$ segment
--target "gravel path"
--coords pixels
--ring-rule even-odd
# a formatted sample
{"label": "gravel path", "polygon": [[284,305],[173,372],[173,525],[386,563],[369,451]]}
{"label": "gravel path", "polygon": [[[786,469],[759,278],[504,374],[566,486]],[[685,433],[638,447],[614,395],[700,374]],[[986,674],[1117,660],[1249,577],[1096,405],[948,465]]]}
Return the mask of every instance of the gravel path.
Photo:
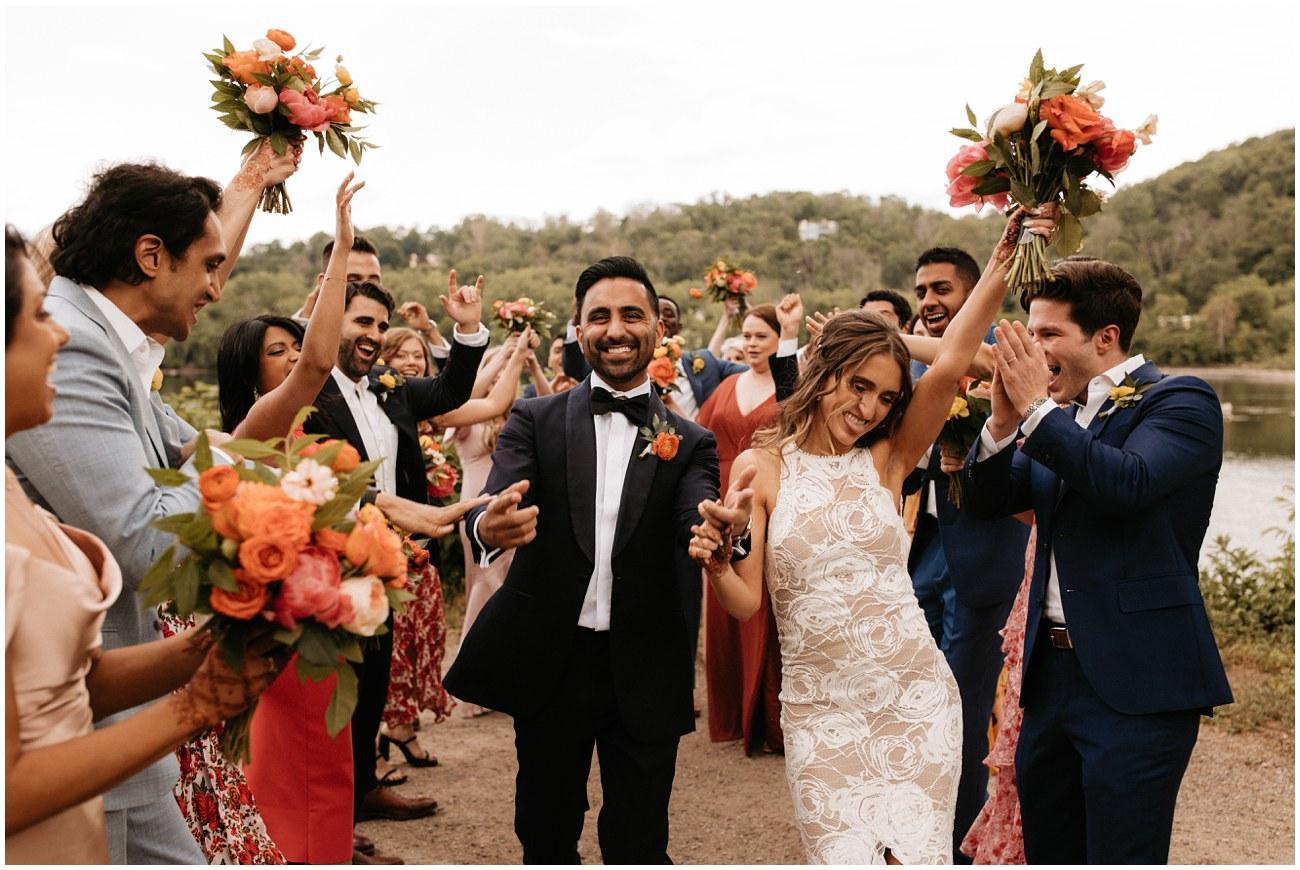
{"label": "gravel path", "polygon": [[[404,857],[409,864],[519,863],[520,849],[513,833],[513,781],[515,765],[511,719],[496,713],[470,720],[454,717],[437,727],[426,717],[420,740],[440,758],[440,766],[430,769],[400,768],[411,777],[402,793],[434,795],[443,807],[437,817],[409,822],[364,822],[359,828],[379,843],[381,850]],[[1294,742],[1291,734],[1234,734],[1205,723],[1180,794],[1170,859],[1172,863],[1294,864]],[[780,756],[744,757],[737,743],[713,744],[698,730],[681,741],[672,803],[670,855],[679,864],[797,864],[803,861]],[[586,863],[599,863],[594,816],[600,805],[598,766],[594,761],[589,795],[592,806],[579,849]]]}

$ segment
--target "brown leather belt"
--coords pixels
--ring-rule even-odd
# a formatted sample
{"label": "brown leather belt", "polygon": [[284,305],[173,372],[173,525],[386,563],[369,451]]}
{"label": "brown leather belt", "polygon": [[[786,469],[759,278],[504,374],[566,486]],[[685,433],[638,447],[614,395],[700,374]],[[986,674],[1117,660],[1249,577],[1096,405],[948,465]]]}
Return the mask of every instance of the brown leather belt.
{"label": "brown leather belt", "polygon": [[1067,627],[1060,625],[1047,624],[1045,625],[1051,645],[1057,649],[1073,649],[1074,645]]}

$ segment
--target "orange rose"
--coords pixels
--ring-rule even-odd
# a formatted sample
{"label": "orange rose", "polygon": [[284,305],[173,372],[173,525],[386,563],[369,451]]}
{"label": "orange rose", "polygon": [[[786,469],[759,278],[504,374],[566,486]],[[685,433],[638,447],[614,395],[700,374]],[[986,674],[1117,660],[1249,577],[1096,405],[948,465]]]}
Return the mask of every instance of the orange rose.
{"label": "orange rose", "polygon": [[345,550],[349,535],[344,532],[323,527],[315,532],[314,540],[316,545],[341,555]]}
{"label": "orange rose", "polygon": [[404,575],[406,568],[406,558],[402,549],[400,537],[381,521],[358,522],[349,536],[345,546],[344,555],[351,564],[366,572],[388,577]]}
{"label": "orange rose", "polygon": [[248,577],[246,573],[237,569],[234,574],[239,590],[236,594],[214,587],[211,592],[209,602],[214,611],[238,620],[251,620],[261,612],[267,600],[267,590],[264,585]]}
{"label": "orange rose", "polygon": [[200,493],[206,507],[219,505],[229,500],[234,496],[240,480],[237,470],[232,466],[213,466],[199,476],[198,485]]}
{"label": "orange rose", "polygon": [[247,85],[259,84],[254,75],[268,75],[270,71],[269,64],[260,60],[256,51],[248,50],[229,54],[223,60],[223,65],[229,69],[237,81]]}
{"label": "orange rose", "polygon": [[246,540],[239,546],[239,558],[241,566],[248,577],[262,583],[267,583],[284,579],[292,572],[297,561],[298,548],[285,541],[268,537],[259,537]]}
{"label": "orange rose", "polygon": [[350,124],[350,107],[344,96],[330,95],[321,98],[321,102],[330,110],[332,123]]}
{"label": "orange rose", "polygon": [[681,436],[666,432],[660,432],[655,438],[652,445],[654,454],[662,461],[671,461],[677,454],[681,440]]}
{"label": "orange rose", "polygon": [[653,359],[647,369],[647,374],[655,384],[661,388],[666,388],[676,381],[676,368],[673,361],[667,356],[661,356]]}
{"label": "orange rose", "polygon": [[247,529],[246,537],[253,538],[272,537],[298,549],[308,545],[312,536],[312,524],[314,520],[314,506],[309,503],[294,501],[284,503],[268,503],[261,505],[247,518],[241,513],[240,524]]}
{"label": "orange rose", "polygon": [[278,29],[269,29],[266,34],[266,38],[278,45],[282,51],[288,52],[294,48],[296,44],[294,37],[285,31]]}
{"label": "orange rose", "polygon": [[[274,509],[287,508],[305,518],[307,523],[307,537],[310,537],[310,526],[314,519],[314,505],[292,499],[278,487],[255,481],[244,481],[239,484],[234,497],[227,505],[234,507],[229,516],[237,525],[238,533],[236,537],[243,539],[273,533],[283,538],[273,524],[274,519],[283,519],[286,514],[276,509],[270,518],[264,519],[262,515]],[[299,525],[295,524],[290,529],[292,538],[297,541],[303,535]]]}
{"label": "orange rose", "polygon": [[356,469],[360,463],[360,455],[356,448],[345,442],[331,465],[332,472],[341,473],[348,473]]}
{"label": "orange rose", "polygon": [[1040,117],[1047,122],[1052,138],[1067,152],[1104,136],[1112,126],[1108,120],[1099,114],[1084,100],[1071,95],[1059,95],[1042,102],[1040,106]]}
{"label": "orange rose", "polygon": [[699,288],[693,287],[689,289],[688,293],[691,298],[695,300],[701,300],[703,297],[703,292]]}
{"label": "orange rose", "polygon": [[224,538],[237,541],[241,541],[244,537],[239,528],[238,521],[238,509],[237,504],[233,499],[220,505],[215,505],[208,510],[213,527],[217,534]]}

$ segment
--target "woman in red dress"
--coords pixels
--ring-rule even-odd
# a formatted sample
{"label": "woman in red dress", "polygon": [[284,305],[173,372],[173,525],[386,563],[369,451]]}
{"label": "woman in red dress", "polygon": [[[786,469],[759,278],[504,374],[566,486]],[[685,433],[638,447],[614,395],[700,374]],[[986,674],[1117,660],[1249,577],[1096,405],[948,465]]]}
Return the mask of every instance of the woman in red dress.
{"label": "woman in red dress", "polygon": [[[705,662],[710,740],[718,742],[743,738],[743,749],[748,756],[764,747],[775,753],[783,752],[783,737],[780,724],[780,651],[773,616],[765,593],[760,610],[743,624],[727,614],[709,584],[705,584]],[[776,421],[778,409],[768,357],[777,351],[782,329],[775,306],[767,304],[752,308],[743,319],[741,335],[749,370],[723,380],[701,409],[696,420],[715,434],[720,470],[720,489],[726,491],[733,459],[749,447],[754,432]]]}

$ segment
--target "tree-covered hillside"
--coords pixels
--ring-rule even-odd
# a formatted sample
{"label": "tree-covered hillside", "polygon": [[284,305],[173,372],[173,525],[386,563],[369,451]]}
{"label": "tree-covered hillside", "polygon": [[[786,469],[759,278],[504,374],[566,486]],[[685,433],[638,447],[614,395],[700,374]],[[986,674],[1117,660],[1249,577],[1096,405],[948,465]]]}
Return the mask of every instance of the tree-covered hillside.
{"label": "tree-covered hillside", "polygon": [[[545,300],[558,314],[568,315],[574,279],[585,265],[608,254],[628,253],[645,262],[659,289],[682,302],[689,341],[703,344],[715,324],[719,308],[709,301],[693,302],[687,292],[716,257],[735,261],[759,275],[756,301],[773,301],[786,291],[801,291],[808,311],[851,306],[866,290],[889,286],[910,295],[916,254],[938,244],[963,246],[983,262],[1002,224],[993,214],[955,218],[890,197],[874,198],[799,192],[777,192],[738,200],[720,195],[698,203],[644,208],[622,217],[602,211],[583,223],[556,217],[536,226],[517,226],[477,215],[447,229],[414,230],[367,227],[361,231],[378,245],[387,285],[398,299],[433,303],[452,266],[464,276],[485,274],[487,299],[527,295]],[[1132,271],[1145,289],[1145,312],[1135,348],[1168,365],[1251,361],[1289,365],[1294,357],[1295,130],[1284,130],[1212,153],[1113,195],[1101,215],[1087,221],[1084,252],[1113,261]],[[319,252],[329,237],[321,233],[302,243],[257,245],[243,255],[219,305],[206,309],[189,342],[168,348],[170,365],[213,366],[218,338],[230,322],[260,313],[293,311],[320,269]],[[834,231],[812,240],[800,240],[800,222],[834,222]]]}

